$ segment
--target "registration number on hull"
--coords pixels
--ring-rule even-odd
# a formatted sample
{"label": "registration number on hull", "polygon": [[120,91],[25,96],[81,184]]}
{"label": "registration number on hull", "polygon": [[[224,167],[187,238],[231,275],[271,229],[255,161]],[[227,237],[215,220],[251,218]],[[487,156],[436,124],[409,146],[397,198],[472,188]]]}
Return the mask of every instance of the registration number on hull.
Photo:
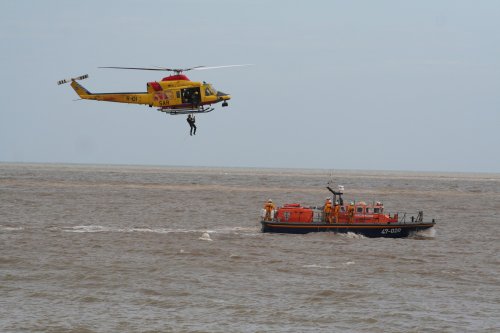
{"label": "registration number on hull", "polygon": [[400,233],[402,229],[400,228],[384,228],[386,229],[382,229],[381,234],[393,234]]}

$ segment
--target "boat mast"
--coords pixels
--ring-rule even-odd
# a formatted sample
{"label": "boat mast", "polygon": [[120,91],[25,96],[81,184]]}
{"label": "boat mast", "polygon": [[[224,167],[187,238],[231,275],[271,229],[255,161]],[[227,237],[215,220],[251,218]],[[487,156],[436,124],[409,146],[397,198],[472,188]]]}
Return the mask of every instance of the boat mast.
{"label": "boat mast", "polygon": [[330,186],[326,186],[326,188],[333,194],[334,204],[337,200],[336,198],[337,194],[339,196],[339,200],[338,200],[340,205],[342,206],[343,204],[343,198],[342,198],[344,186],[340,185],[338,186],[339,190],[338,192],[333,190]]}

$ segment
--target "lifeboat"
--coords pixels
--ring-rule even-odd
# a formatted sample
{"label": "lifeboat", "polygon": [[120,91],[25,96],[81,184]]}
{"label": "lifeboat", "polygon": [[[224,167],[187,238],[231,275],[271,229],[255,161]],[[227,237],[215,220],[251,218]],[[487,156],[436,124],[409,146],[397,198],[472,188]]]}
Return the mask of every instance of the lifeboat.
{"label": "lifeboat", "polygon": [[414,214],[404,213],[387,213],[384,209],[384,205],[380,202],[367,203],[362,201],[345,203],[342,198],[344,187],[340,185],[337,192],[328,187],[326,188],[333,194],[333,198],[327,198],[325,204],[320,206],[304,206],[298,203],[286,204],[275,209],[268,214],[263,210],[261,216],[262,232],[303,234],[313,232],[355,233],[368,237],[379,237],[398,238],[407,237],[417,232],[433,228],[436,223],[435,219],[425,222],[423,216],[423,210]]}

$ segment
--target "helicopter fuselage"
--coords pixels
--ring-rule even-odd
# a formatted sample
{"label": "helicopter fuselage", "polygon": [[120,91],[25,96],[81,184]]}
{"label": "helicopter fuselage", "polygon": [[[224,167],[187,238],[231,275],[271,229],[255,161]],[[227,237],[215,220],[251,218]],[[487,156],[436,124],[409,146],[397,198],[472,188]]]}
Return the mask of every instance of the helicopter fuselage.
{"label": "helicopter fuselage", "polygon": [[78,95],[83,99],[112,102],[134,104],[141,104],[159,108],[159,111],[181,110],[188,114],[190,109],[194,111],[207,110],[202,106],[210,105],[222,102],[222,106],[227,106],[227,102],[231,97],[230,95],[216,91],[210,83],[190,81],[183,73],[166,77],[161,82],[147,82],[147,92],[96,93],[91,93],[75,80],[71,80],[71,85]]}

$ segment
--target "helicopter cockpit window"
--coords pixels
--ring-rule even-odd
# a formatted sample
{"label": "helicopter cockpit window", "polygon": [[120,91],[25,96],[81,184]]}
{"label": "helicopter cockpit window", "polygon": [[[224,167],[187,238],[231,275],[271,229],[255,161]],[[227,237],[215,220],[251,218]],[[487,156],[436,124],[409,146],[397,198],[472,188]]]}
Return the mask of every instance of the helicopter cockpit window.
{"label": "helicopter cockpit window", "polygon": [[207,84],[205,87],[205,96],[210,96],[215,95],[218,93],[215,90],[211,85]]}

